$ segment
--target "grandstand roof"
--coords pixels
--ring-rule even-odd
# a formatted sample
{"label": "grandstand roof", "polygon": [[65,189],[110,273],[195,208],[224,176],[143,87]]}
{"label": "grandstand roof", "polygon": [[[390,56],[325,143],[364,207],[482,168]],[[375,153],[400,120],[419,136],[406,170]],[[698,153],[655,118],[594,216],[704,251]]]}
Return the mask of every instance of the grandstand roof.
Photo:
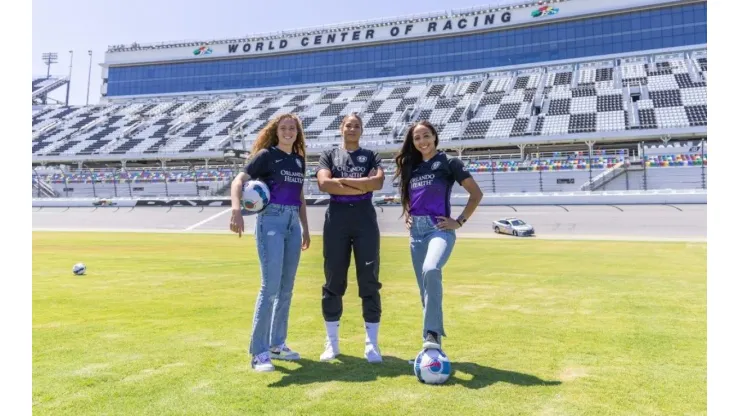
{"label": "grandstand roof", "polygon": [[[249,35],[228,39],[206,39],[144,43],[135,43],[128,45],[112,45],[107,49],[105,65],[129,64],[139,62],[185,60],[232,57],[245,53],[256,55],[321,48],[357,45],[370,42],[382,42],[460,33],[467,33],[503,27],[534,24],[547,20],[577,17],[652,6],[685,3],[693,0],[622,0],[618,2],[607,2],[588,0],[555,0],[528,2],[505,0],[495,4],[466,9],[436,12],[307,28]],[[322,40],[319,35],[332,33],[347,35],[346,39],[328,42],[326,35]],[[547,6],[551,7],[549,13],[535,15],[529,11]],[[434,21],[441,21],[435,30],[429,29]],[[430,27],[415,24],[427,21]],[[467,18],[478,15],[474,23]],[[511,14],[496,13],[506,11]]]}
{"label": "grandstand roof", "polygon": [[300,36],[337,31],[346,31],[369,27],[390,25],[447,18],[455,16],[471,15],[531,6],[565,2],[571,0],[558,0],[527,2],[519,0],[503,0],[493,4],[464,9],[440,11],[359,21],[341,23],[334,25],[325,25],[288,30],[247,35],[242,38],[219,39],[209,40],[200,39],[196,40],[186,40],[145,43],[133,43],[129,45],[109,45],[107,53],[115,52],[186,46],[196,46],[204,44],[261,41],[280,38],[288,36]]}

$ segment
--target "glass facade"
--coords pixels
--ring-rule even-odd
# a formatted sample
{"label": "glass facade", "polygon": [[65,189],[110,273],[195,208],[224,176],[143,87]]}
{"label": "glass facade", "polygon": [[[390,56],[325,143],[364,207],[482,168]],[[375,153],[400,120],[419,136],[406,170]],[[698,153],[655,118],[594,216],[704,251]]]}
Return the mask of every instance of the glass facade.
{"label": "glass facade", "polygon": [[429,40],[423,40],[267,57],[220,60],[205,62],[144,65],[128,67],[110,67],[108,77],[108,96],[175,93],[271,87],[438,73],[532,63],[707,43],[707,3],[694,4],[605,16],[515,29]]}

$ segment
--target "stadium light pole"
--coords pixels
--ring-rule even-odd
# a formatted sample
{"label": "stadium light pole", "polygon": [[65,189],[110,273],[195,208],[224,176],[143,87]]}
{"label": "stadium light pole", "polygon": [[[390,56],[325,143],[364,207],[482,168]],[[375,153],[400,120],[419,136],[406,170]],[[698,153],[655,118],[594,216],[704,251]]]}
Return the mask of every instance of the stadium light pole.
{"label": "stadium light pole", "polygon": [[46,53],[42,53],[42,60],[44,61],[47,66],[47,79],[50,78],[50,69],[51,65],[58,62],[58,54],[55,52],[50,52]]}
{"label": "stadium light pole", "polygon": [[69,73],[68,78],[66,95],[65,102],[65,106],[69,106],[69,96],[70,92],[71,82],[73,63],[73,50],[69,51],[70,56]]}
{"label": "stadium light pole", "polygon": [[86,105],[90,104],[89,103],[89,96],[90,88],[91,76],[92,56],[92,50],[88,50],[89,60],[89,64],[88,77],[87,86]]}

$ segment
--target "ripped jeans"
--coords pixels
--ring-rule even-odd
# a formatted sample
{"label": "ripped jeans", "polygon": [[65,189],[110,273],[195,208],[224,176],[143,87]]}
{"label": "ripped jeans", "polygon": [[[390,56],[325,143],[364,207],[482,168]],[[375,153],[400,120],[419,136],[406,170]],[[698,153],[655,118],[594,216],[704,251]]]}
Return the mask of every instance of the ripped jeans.
{"label": "ripped jeans", "polygon": [[295,278],[301,254],[302,232],[299,217],[299,206],[271,204],[259,214],[256,221],[255,234],[261,272],[261,285],[257,298],[254,313],[252,335],[249,351],[253,356],[268,351],[270,347],[277,347],[284,343],[287,337],[288,318]]}

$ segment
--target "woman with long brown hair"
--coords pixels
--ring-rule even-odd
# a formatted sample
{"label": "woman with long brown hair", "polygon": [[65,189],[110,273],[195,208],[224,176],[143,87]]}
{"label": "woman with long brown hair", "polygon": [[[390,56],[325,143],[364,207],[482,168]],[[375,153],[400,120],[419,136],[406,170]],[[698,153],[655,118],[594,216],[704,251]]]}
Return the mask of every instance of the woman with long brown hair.
{"label": "woman with long brown hair", "polygon": [[245,168],[233,181],[231,187],[232,211],[230,229],[241,237],[244,230],[244,222],[241,211],[242,188],[245,182],[252,179],[263,181],[270,190],[270,203],[257,216],[255,232],[257,249],[261,268],[261,285],[255,306],[252,335],[249,351],[252,356],[251,365],[257,371],[274,371],[271,359],[296,360],[301,356],[286,346],[288,319],[295,277],[302,250],[309,249],[310,240],[303,186],[305,171],[305,138],[300,120],[293,114],[283,114],[272,119],[259,134]]}
{"label": "woman with long brown hair", "polygon": [[339,353],[339,324],[343,311],[342,299],[346,291],[348,270],[353,250],[366,333],[365,344],[365,358],[372,363],[382,362],[382,358],[378,343],[378,333],[381,314],[379,271],[380,232],[372,199],[373,191],[383,188],[384,174],[378,153],[361,147],[359,142],[362,131],[362,121],[357,113],[351,113],[344,117],[339,128],[343,138],[343,147],[324,151],[320,157],[317,178],[320,190],[331,195],[329,205],[325,215],[323,235],[325,284],[322,289],[322,311],[325,322],[327,337],[324,351],[320,357],[321,361],[333,360]]}
{"label": "woman with long brown hair", "polygon": [[[412,125],[408,130],[401,150],[395,159],[397,167],[395,177],[400,179],[399,185],[402,205],[407,227],[410,232],[410,251],[420,293],[423,310],[422,348],[441,349],[441,337],[446,335],[443,324],[442,299],[442,269],[449,258],[456,240],[455,230],[461,228],[474,212],[482,198],[482,192],[473,177],[466,171],[462,161],[437,150],[439,142],[437,133],[433,125],[425,120]],[[466,205],[461,214],[455,219],[451,218],[451,191],[455,182],[461,185],[470,195]]]}

